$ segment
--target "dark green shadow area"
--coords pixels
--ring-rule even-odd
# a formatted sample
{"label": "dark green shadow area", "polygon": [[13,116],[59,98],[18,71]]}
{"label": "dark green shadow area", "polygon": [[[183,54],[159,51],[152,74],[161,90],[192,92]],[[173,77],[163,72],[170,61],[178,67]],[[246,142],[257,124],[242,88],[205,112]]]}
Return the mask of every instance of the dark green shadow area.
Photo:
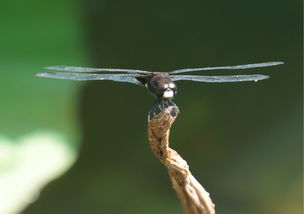
{"label": "dark green shadow area", "polygon": [[[1,54],[6,60],[3,70],[12,70],[4,76],[14,82],[18,75],[20,84],[14,84],[10,97],[14,97],[13,101],[4,103],[3,111],[9,112],[3,116],[8,125],[0,124],[7,133],[22,133],[24,124],[15,125],[19,121],[33,118],[31,124],[36,129],[44,127],[73,135],[79,125],[82,144],[77,162],[67,173],[43,189],[38,200],[25,210],[24,214],[103,213],[183,213],[169,181],[166,171],[151,153],[146,136],[146,115],[154,100],[145,89],[134,85],[110,82],[89,82],[76,94],[73,87],[78,84],[67,81],[51,80],[31,80],[30,73],[45,66],[58,64],[140,69],[156,71],[167,71],[181,68],[211,66],[232,65],[271,61],[285,61],[284,66],[238,71],[205,72],[205,75],[258,73],[271,75],[270,79],[256,83],[207,84],[190,82],[178,82],[179,91],[175,101],[182,111],[172,129],[171,144],[188,162],[194,175],[210,193],[218,213],[238,214],[301,213],[302,167],[303,96],[302,49],[302,2],[298,1],[208,1],[91,1],[75,1],[41,3],[37,2],[23,3],[33,5],[24,16],[35,24],[30,28],[18,23],[23,17],[15,15],[5,28],[16,31],[24,28],[22,37],[15,38],[10,34],[6,35],[7,41],[19,41],[13,49],[6,46],[12,53]],[[28,35],[26,29],[35,29],[35,36]],[[20,57],[15,59],[7,56],[15,56],[17,49]],[[10,85],[1,85],[0,89],[7,90]],[[9,119],[15,114],[15,123]],[[24,89],[21,96],[20,88]]]}

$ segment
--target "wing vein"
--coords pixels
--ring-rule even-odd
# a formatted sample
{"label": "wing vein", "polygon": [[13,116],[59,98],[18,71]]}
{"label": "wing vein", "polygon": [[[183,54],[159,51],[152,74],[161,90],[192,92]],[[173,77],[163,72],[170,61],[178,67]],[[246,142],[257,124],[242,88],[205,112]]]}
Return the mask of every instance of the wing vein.
{"label": "wing vein", "polygon": [[64,71],[70,71],[83,73],[94,72],[119,72],[136,73],[143,73],[147,74],[148,73],[153,73],[149,71],[130,69],[122,69],[104,68],[92,68],[84,67],[66,66],[52,66],[44,68],[49,70]]}
{"label": "wing vein", "polygon": [[275,66],[280,65],[285,63],[283,62],[265,62],[263,63],[247,64],[243,65],[227,66],[212,67],[194,68],[188,68],[176,70],[169,72],[171,74],[183,73],[188,72],[200,71],[217,70],[223,70],[240,69],[244,69],[255,68],[264,67]]}
{"label": "wing vein", "polygon": [[269,78],[270,77],[266,75],[254,74],[252,75],[239,75],[219,76],[208,76],[188,75],[173,75],[171,76],[171,80],[175,81],[186,80],[201,82],[219,83],[222,82],[234,82],[253,81],[257,81]]}
{"label": "wing vein", "polygon": [[120,82],[127,82],[139,85],[143,85],[135,78],[141,75],[137,74],[95,74],[79,73],[59,72],[41,72],[43,73],[39,73],[33,74],[36,76],[48,78],[61,79],[76,80],[80,81],[91,80],[108,80]]}

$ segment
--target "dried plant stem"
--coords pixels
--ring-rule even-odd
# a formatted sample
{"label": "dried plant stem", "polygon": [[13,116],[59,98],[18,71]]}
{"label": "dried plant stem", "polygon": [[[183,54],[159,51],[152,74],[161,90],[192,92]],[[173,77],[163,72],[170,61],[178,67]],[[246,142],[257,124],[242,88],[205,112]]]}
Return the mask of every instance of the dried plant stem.
{"label": "dried plant stem", "polygon": [[171,126],[180,112],[176,106],[171,106],[166,108],[148,123],[148,137],[152,151],[160,161],[163,164],[167,167],[170,178],[173,186],[182,205],[183,209],[186,214],[215,214],[214,205],[211,200],[208,193],[192,175],[190,171],[187,162],[174,150],[169,147],[169,135]]}

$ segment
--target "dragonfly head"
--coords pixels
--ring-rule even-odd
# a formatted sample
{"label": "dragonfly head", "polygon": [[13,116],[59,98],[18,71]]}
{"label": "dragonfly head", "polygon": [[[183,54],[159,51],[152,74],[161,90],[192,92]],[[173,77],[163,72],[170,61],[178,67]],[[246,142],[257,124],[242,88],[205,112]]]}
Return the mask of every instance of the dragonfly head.
{"label": "dragonfly head", "polygon": [[177,92],[177,88],[175,83],[174,82],[171,82],[167,83],[161,83],[157,86],[155,92],[156,90],[156,95],[161,98],[166,99],[173,99],[174,96]]}

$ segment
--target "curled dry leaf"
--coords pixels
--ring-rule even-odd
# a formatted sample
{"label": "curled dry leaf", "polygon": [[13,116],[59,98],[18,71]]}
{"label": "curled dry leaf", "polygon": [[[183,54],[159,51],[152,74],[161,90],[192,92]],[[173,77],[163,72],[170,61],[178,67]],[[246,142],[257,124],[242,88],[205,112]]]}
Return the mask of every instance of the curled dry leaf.
{"label": "curled dry leaf", "polygon": [[154,117],[148,124],[148,137],[151,149],[156,156],[160,161],[163,164],[167,167],[168,171],[173,187],[176,192],[179,199],[182,205],[183,209],[186,214],[215,214],[215,210],[214,205],[209,196],[209,194],[193,176],[189,170],[189,167],[186,161],[174,150],[169,147],[169,139],[170,129],[172,125],[179,113],[179,109],[175,106],[170,106]]}

